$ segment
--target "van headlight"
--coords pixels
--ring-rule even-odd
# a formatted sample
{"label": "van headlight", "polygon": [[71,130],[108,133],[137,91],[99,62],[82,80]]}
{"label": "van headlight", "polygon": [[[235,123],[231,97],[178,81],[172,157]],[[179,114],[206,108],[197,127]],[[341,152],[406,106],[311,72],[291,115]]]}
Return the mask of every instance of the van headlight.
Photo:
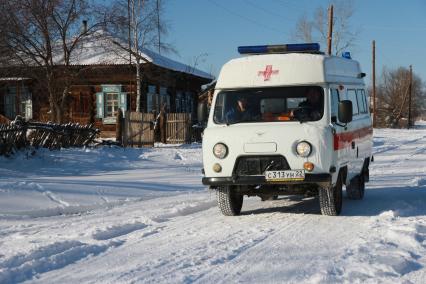
{"label": "van headlight", "polygon": [[299,156],[303,157],[307,157],[311,154],[312,148],[310,143],[306,141],[300,141],[296,146],[296,152]]}
{"label": "van headlight", "polygon": [[217,143],[213,148],[213,152],[214,156],[220,159],[224,159],[227,155],[228,153],[228,149],[226,145],[222,143]]}

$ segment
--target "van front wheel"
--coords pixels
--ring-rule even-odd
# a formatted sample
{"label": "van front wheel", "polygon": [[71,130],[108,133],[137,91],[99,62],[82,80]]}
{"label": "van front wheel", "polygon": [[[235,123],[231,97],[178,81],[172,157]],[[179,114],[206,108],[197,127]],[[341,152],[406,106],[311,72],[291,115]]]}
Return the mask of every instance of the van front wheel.
{"label": "van front wheel", "polygon": [[226,216],[236,216],[240,214],[243,202],[243,195],[236,192],[235,191],[233,187],[229,186],[220,186],[222,187],[218,187],[216,191],[217,199],[218,206],[222,214]]}
{"label": "van front wheel", "polygon": [[319,187],[319,197],[320,207],[322,215],[335,216],[339,215],[341,211],[342,205],[342,180],[340,174],[335,186],[325,187]]}

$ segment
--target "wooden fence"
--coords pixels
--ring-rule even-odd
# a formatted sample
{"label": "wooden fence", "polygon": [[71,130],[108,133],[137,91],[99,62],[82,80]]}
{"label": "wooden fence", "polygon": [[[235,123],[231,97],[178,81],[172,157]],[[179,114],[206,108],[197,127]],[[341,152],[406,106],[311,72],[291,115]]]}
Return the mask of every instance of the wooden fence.
{"label": "wooden fence", "polygon": [[124,146],[140,147],[145,146],[153,146],[155,140],[154,137],[154,125],[155,121],[154,118],[154,114],[150,113],[126,112],[123,124],[122,141]]}
{"label": "wooden fence", "polygon": [[94,142],[94,140],[99,133],[99,130],[92,127],[92,125],[82,125],[70,123],[66,124],[60,124],[33,122],[14,121],[14,123],[9,125],[0,125],[0,155],[9,155],[16,150],[30,146],[37,148],[40,147],[52,149],[57,149],[69,147],[79,147],[86,146]]}
{"label": "wooden fence", "polygon": [[8,156],[16,150],[26,147],[28,144],[26,137],[27,130],[21,126],[1,124],[0,127],[0,156],[4,155]]}
{"label": "wooden fence", "polygon": [[191,143],[191,133],[192,128],[191,113],[170,113],[166,115],[166,143],[176,144],[179,143]]}
{"label": "wooden fence", "polygon": [[150,113],[126,112],[123,119],[118,123],[117,127],[118,131],[117,136],[117,140],[121,140],[124,146],[140,147],[145,146],[153,146],[154,142],[158,142],[174,144],[183,143],[191,143],[193,131],[192,128],[191,114],[187,113],[169,113],[167,114],[161,113],[155,116],[154,114]]}

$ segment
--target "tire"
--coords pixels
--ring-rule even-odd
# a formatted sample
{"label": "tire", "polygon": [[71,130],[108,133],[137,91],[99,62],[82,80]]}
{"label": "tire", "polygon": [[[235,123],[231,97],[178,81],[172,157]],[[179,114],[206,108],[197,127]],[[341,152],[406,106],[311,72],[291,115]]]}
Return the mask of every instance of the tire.
{"label": "tire", "polygon": [[342,179],[340,173],[335,186],[333,187],[319,187],[319,198],[321,213],[323,215],[333,216],[337,216],[341,213],[342,203]]}
{"label": "tire", "polygon": [[346,187],[346,191],[347,195],[348,198],[354,200],[359,200],[363,199],[365,191],[365,183],[363,175],[358,175],[351,180],[350,185]]}
{"label": "tire", "polygon": [[226,216],[236,216],[240,214],[243,203],[243,195],[236,193],[231,186],[220,186],[222,187],[218,187],[216,193],[218,206],[222,214]]}
{"label": "tire", "polygon": [[261,201],[271,201],[278,200],[278,195],[274,195],[274,196],[261,197]]}

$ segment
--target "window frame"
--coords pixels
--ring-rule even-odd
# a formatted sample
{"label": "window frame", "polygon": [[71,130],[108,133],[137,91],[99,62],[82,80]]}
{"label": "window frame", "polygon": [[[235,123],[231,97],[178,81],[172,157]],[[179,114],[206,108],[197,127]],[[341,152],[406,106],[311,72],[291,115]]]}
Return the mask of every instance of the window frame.
{"label": "window frame", "polygon": [[[365,114],[366,112],[366,108],[362,93],[363,90],[361,89],[357,89],[357,93],[356,95],[358,106],[359,114]],[[361,108],[359,107],[361,106]],[[361,105],[360,104],[361,102]]]}
{"label": "window frame", "polygon": [[[341,93],[340,93],[338,88],[334,87],[331,87],[330,90],[330,118],[331,120],[333,116],[337,117],[336,118],[336,122],[339,121],[338,112],[339,104],[341,100]],[[333,109],[333,98],[332,100],[333,95],[333,91],[336,91],[337,95],[337,100],[336,111],[335,115],[333,115],[332,111]]]}
{"label": "window frame", "polygon": [[[359,115],[360,113],[360,112],[357,99],[357,93],[355,88],[351,88],[351,89],[348,88],[346,92],[347,98],[347,99],[351,101],[352,103],[353,116]],[[355,95],[355,105],[354,102],[350,97],[349,94],[350,91],[354,91]],[[354,107],[356,107],[357,112],[354,112]]]}
{"label": "window frame", "polygon": [[[326,100],[326,89],[319,85],[295,85],[291,86],[282,86],[268,87],[248,88],[226,89],[221,90],[216,94],[215,99],[213,113],[213,122],[218,125],[227,124],[226,122],[219,120],[222,120],[225,115],[228,102],[221,102],[225,104],[218,105],[218,100],[221,99],[226,100],[222,95],[223,93],[236,92],[241,92],[248,91],[253,92],[260,91],[268,89],[284,89],[303,88],[305,89],[302,93],[306,92],[308,88],[317,88],[320,90],[321,98],[320,97],[321,102],[320,103],[322,108],[321,115],[319,119],[304,121],[305,122],[319,122],[325,118],[326,114],[326,110],[325,106]],[[300,121],[296,119],[289,120],[284,120],[262,121],[246,121],[243,123],[280,123],[295,122],[300,123]],[[293,97],[286,97],[286,101],[287,100]],[[221,115],[217,112],[221,109]],[[222,118],[218,118],[219,115],[223,116]],[[303,96],[299,96],[302,97],[307,97]],[[260,103],[259,106],[260,109]]]}
{"label": "window frame", "polygon": [[[104,93],[104,118],[109,118],[116,117],[118,110],[119,108],[120,110],[120,94],[116,92],[108,92]],[[116,107],[115,114],[113,110],[112,112],[112,115],[109,115],[108,107],[108,103],[111,101],[115,101],[116,103]],[[113,100],[109,99],[108,95],[115,95],[117,99]]]}

